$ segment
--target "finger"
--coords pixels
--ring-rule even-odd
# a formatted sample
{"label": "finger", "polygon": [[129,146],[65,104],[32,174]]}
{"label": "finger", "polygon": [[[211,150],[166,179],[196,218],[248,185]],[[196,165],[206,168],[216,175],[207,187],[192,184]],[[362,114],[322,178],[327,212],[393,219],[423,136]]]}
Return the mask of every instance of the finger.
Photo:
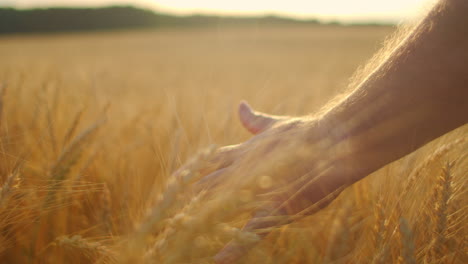
{"label": "finger", "polygon": [[200,158],[196,156],[186,162],[186,163],[173,173],[172,172],[173,177],[177,178],[189,172],[195,173],[199,173],[199,177],[203,177],[213,172],[231,165],[240,150],[238,145],[233,145],[220,148],[216,150],[214,154],[207,158],[200,160]]}
{"label": "finger", "polygon": [[[270,206],[265,209],[257,211],[252,219],[248,221],[246,225],[242,229],[243,232],[252,232],[255,230],[259,231],[264,228],[263,232],[257,232],[258,238],[263,239],[270,231],[269,229],[283,225],[289,222],[285,211],[278,211],[272,210]],[[248,243],[236,241],[233,240],[227,244],[224,248],[213,257],[215,263],[220,264],[229,264],[236,263],[239,259],[248,254],[249,250],[259,241],[252,241]],[[272,212],[275,212],[275,215],[272,215]]]}
{"label": "finger", "polygon": [[268,115],[263,113],[257,112],[252,109],[247,102],[243,101],[239,104],[239,108],[238,110],[239,114],[239,118],[241,122],[246,129],[253,134],[257,134],[263,132],[277,122],[286,118],[287,117]]}
{"label": "finger", "polygon": [[[230,242],[212,258],[216,264],[230,264],[237,263],[242,257],[246,256],[249,252],[255,245],[258,241],[246,243],[241,241],[234,241],[234,240]],[[258,235],[258,238],[263,239],[268,233],[262,233]],[[243,232],[247,232],[245,229]]]}
{"label": "finger", "polygon": [[211,189],[217,186],[221,182],[222,176],[226,174],[228,168],[222,168],[222,169],[215,171],[204,177],[194,184],[193,188],[197,193],[203,190]]}
{"label": "finger", "polygon": [[231,241],[217,254],[213,257],[214,262],[217,264],[230,264],[237,263],[237,261],[248,253],[249,249],[248,247],[239,243]]}
{"label": "finger", "polygon": [[[334,188],[326,190],[324,185],[331,186],[332,182],[315,182],[303,193],[297,196],[286,192],[284,193],[279,192],[275,195],[276,199],[269,206],[257,211],[253,218],[243,227],[242,231],[247,232],[255,232],[261,240],[275,228],[282,226],[306,215],[310,215],[324,208],[328,205],[343,191],[344,185]],[[215,263],[220,264],[227,264],[236,263],[239,259],[248,254],[249,250],[254,246],[254,243],[246,244],[235,241],[231,241],[217,254],[214,257]],[[296,197],[293,199],[284,199],[287,197]]]}
{"label": "finger", "polygon": [[227,167],[231,165],[239,156],[241,152],[240,145],[233,145],[227,146],[218,149],[211,159],[206,162],[203,167],[198,170],[204,176],[212,173],[216,171]]}

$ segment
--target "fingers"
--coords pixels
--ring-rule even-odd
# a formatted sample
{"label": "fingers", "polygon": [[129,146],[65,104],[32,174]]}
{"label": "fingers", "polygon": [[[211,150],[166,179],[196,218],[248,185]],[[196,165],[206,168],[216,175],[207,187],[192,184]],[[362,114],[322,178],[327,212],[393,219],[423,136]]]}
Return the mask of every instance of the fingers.
{"label": "fingers", "polygon": [[231,242],[225,246],[218,254],[213,257],[215,263],[218,264],[230,264],[234,263],[247,253],[248,251],[247,247],[244,246],[236,242]]}
{"label": "fingers", "polygon": [[275,123],[285,118],[283,117],[269,115],[254,111],[248,104],[246,101],[242,101],[239,106],[238,113],[239,111],[239,118],[244,127],[250,132],[254,134],[257,134],[262,132],[270,127]]}
{"label": "fingers", "polygon": [[[264,206],[262,210],[257,211],[253,218],[249,220],[242,230],[244,232],[255,232],[261,239],[267,235],[275,228],[282,226],[306,215],[310,215],[324,208],[340,194],[346,185],[339,185],[333,180],[329,180],[330,177],[323,177],[321,181],[313,181],[310,185],[306,183],[300,184],[305,188],[302,190],[297,185],[292,189],[297,190],[294,195],[287,192],[280,192],[274,195],[274,201],[268,206]],[[217,254],[213,257],[216,264],[229,264],[236,263],[239,259],[248,254],[249,250],[253,247],[255,243],[246,244],[235,241],[231,241]]]}
{"label": "fingers", "polygon": [[206,162],[203,167],[198,170],[200,174],[199,179],[193,186],[193,190],[197,193],[203,190],[208,190],[213,188],[219,185],[222,181],[223,175],[228,174],[230,167],[238,158],[241,152],[240,145],[234,145],[232,146],[228,146],[218,149],[216,153],[210,160]]}
{"label": "fingers", "polygon": [[204,176],[210,174],[218,170],[225,168],[229,166],[239,157],[241,150],[239,145],[234,145],[230,146],[223,147],[218,149],[211,159],[207,161],[205,165],[198,171]]}
{"label": "fingers", "polygon": [[217,149],[213,154],[209,155],[209,157],[203,157],[201,158],[197,156],[189,160],[182,166],[179,169],[172,173],[173,177],[177,178],[189,171],[193,173],[199,173],[199,177],[203,177],[213,172],[226,167],[233,163],[237,156],[240,151],[239,145],[231,145],[233,146],[228,146]]}
{"label": "fingers", "polygon": [[[289,222],[285,211],[279,211],[273,210],[271,206],[270,206],[262,210],[257,211],[252,219],[248,221],[242,230],[244,232],[252,232],[257,229],[258,233],[258,238],[261,239],[267,235],[271,231],[269,229],[283,225]],[[251,242],[247,243],[240,241],[231,241],[219,252],[213,257],[216,264],[228,264],[237,263],[238,260],[247,254],[252,247],[256,244],[256,241]],[[273,211],[276,214],[272,215]]]}
{"label": "fingers", "polygon": [[228,168],[223,168],[216,171],[215,171],[204,177],[200,180],[194,184],[193,188],[196,193],[197,193],[203,190],[211,189],[219,185],[221,181],[223,175],[226,174]]}

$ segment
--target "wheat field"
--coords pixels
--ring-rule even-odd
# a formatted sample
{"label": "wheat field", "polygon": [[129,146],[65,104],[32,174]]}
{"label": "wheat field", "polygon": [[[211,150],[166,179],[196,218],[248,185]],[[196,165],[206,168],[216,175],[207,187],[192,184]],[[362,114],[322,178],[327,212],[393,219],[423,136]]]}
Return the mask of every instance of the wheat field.
{"label": "wheat field", "polygon": [[212,263],[211,257],[231,239],[256,246],[239,263],[468,263],[467,203],[468,141],[466,125],[434,141],[406,157],[387,166],[347,189],[324,210],[286,226],[276,226],[266,238],[258,242],[258,234],[243,232],[239,229],[248,220],[250,204],[256,199],[243,193],[223,198],[223,192],[193,195],[188,189],[197,175],[189,173],[185,182],[174,181],[170,175],[192,157],[191,168],[199,166],[216,147],[238,143],[250,138],[237,119],[236,106],[243,98],[260,111],[284,115],[305,115],[314,112],[346,87],[352,74],[381,47],[383,40],[396,29],[389,27],[290,26],[262,27],[199,28],[123,32],[0,36],[0,263]]}

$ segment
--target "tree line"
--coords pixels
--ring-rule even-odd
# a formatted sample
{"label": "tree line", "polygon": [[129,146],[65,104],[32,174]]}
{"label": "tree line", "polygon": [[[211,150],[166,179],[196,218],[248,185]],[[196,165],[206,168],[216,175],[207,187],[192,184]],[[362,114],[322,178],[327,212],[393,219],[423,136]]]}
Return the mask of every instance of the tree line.
{"label": "tree line", "polygon": [[0,8],[0,34],[13,33],[42,32],[92,31],[99,30],[105,30],[178,26],[195,26],[253,24],[319,24],[319,20],[298,20],[274,16],[252,17],[230,17],[199,15],[183,16],[178,16],[159,13],[148,10],[127,6],[111,6],[113,7],[95,8],[62,8],[28,9]]}

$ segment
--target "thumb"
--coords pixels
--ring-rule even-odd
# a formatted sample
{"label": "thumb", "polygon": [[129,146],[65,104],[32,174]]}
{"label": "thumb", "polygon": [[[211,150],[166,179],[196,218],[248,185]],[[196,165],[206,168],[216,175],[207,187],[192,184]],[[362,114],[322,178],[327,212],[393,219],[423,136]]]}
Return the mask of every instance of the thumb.
{"label": "thumb", "polygon": [[277,122],[286,118],[287,117],[268,115],[263,113],[257,112],[252,109],[247,102],[241,101],[238,111],[239,113],[239,118],[241,122],[246,129],[253,134],[257,134],[262,132],[270,127]]}

